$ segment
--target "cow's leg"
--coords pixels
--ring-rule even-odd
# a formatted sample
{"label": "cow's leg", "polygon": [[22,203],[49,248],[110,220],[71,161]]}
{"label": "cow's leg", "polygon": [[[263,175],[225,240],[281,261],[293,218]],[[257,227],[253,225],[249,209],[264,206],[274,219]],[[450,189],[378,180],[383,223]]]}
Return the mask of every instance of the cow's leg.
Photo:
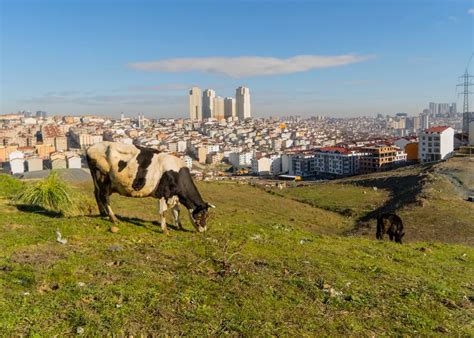
{"label": "cow's leg", "polygon": [[98,179],[99,195],[99,199],[101,202],[106,212],[110,219],[113,223],[118,223],[118,220],[113,211],[110,204],[111,184],[109,177],[107,175],[103,175]]}
{"label": "cow's leg", "polygon": [[98,181],[103,182],[104,178],[100,171],[91,166],[91,175],[93,179],[94,187],[94,194],[96,201],[99,210],[100,216],[108,216],[108,213],[104,204],[101,198],[101,185]]}
{"label": "cow's leg", "polygon": [[119,222],[112,209],[111,210],[110,201],[110,193],[108,193],[104,195],[106,209],[108,213],[110,219],[113,223],[117,223]]}
{"label": "cow's leg", "polygon": [[388,232],[389,237],[390,241],[393,241],[394,240],[394,236],[392,232]]}
{"label": "cow's leg", "polygon": [[99,189],[95,187],[94,192],[95,198],[97,203],[100,215],[101,216],[103,217],[108,216],[108,212],[107,212],[106,208],[102,202],[101,197],[100,198],[101,193]]}
{"label": "cow's leg", "polygon": [[161,227],[163,231],[165,234],[169,234],[169,230],[168,232],[165,216],[165,213],[168,207],[165,198],[160,198],[159,201],[159,211],[161,223]]}
{"label": "cow's leg", "polygon": [[179,204],[175,204],[172,209],[174,220],[175,226],[182,230],[183,228],[180,218],[180,208]]}

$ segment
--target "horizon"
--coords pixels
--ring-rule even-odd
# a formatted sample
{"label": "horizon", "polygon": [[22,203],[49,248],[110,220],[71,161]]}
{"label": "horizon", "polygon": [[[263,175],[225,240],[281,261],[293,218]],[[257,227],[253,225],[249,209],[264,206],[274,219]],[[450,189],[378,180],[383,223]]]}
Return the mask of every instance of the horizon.
{"label": "horizon", "polygon": [[123,2],[111,4],[107,1],[26,1],[16,2],[8,0],[1,2],[2,22],[2,42],[0,114],[9,114],[24,110],[43,110],[53,115],[98,115],[116,117],[122,112],[129,115],[141,113],[150,118],[187,118],[187,95],[190,87],[213,88],[220,97],[234,96],[236,88],[241,85],[250,88],[253,116],[257,118],[296,115],[306,118],[319,115],[337,118],[394,114],[401,111],[416,116],[432,102],[462,103],[456,92],[456,85],[473,51],[474,4],[470,1],[418,1],[362,2],[346,1],[291,2],[274,0],[255,4],[249,1],[229,2],[205,1],[198,4],[188,1]]}

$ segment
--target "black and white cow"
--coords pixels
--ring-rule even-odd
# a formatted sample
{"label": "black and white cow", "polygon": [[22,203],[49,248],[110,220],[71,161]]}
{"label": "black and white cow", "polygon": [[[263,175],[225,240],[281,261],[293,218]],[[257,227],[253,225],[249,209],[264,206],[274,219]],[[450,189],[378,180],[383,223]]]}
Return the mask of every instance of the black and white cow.
{"label": "black and white cow", "polygon": [[175,226],[182,227],[179,217],[179,203],[183,204],[189,212],[190,218],[197,231],[204,232],[207,228],[208,209],[213,206],[204,202],[193,181],[188,169],[180,159],[172,155],[150,148],[111,142],[102,142],[89,147],[86,152],[87,159],[95,187],[94,192],[101,216],[109,216],[112,222],[118,221],[110,205],[110,194],[117,193],[124,196],[137,197],[154,197],[159,199],[159,210],[161,218],[161,226],[164,232],[168,232],[164,215],[165,211],[170,207],[173,211]]}

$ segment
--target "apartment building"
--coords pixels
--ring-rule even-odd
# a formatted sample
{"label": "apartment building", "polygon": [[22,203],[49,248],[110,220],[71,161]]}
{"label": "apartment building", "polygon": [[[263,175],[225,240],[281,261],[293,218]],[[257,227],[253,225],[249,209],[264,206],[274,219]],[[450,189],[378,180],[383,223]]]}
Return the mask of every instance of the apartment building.
{"label": "apartment building", "polygon": [[454,129],[446,126],[437,126],[426,129],[420,133],[419,140],[418,150],[420,162],[422,163],[439,161],[447,158],[454,152]]}
{"label": "apartment building", "polygon": [[407,156],[405,152],[399,149],[398,147],[389,145],[376,145],[372,146],[363,147],[359,150],[365,154],[360,157],[360,173],[365,174],[375,172],[387,171],[406,164],[406,160]]}
{"label": "apartment building", "polygon": [[357,151],[347,149],[343,147],[326,147],[316,150],[314,158],[316,175],[345,176],[350,176],[358,174],[360,169],[360,158],[365,154]]}

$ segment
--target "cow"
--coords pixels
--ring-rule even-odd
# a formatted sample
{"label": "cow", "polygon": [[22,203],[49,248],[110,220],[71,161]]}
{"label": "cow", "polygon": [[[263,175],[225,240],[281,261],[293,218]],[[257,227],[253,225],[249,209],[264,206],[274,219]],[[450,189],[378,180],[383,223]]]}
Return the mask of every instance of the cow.
{"label": "cow", "polygon": [[402,244],[402,238],[405,234],[403,231],[403,223],[400,217],[395,214],[391,213],[385,213],[377,215],[377,225],[376,238],[382,241],[386,232],[388,234],[391,241],[395,240],[395,242]]}
{"label": "cow", "polygon": [[189,170],[180,159],[170,154],[151,148],[112,142],[100,142],[89,147],[86,151],[86,157],[94,185],[94,194],[101,216],[108,216],[113,223],[119,222],[110,205],[110,194],[115,193],[131,197],[153,197],[159,199],[159,211],[161,218],[161,226],[164,233],[168,233],[164,213],[168,208],[172,209],[176,226],[182,228],[179,216],[179,204],[184,205],[188,211],[192,223],[198,232],[204,232],[207,228],[207,219],[209,215],[209,208],[215,207],[203,200],[193,181]]}

